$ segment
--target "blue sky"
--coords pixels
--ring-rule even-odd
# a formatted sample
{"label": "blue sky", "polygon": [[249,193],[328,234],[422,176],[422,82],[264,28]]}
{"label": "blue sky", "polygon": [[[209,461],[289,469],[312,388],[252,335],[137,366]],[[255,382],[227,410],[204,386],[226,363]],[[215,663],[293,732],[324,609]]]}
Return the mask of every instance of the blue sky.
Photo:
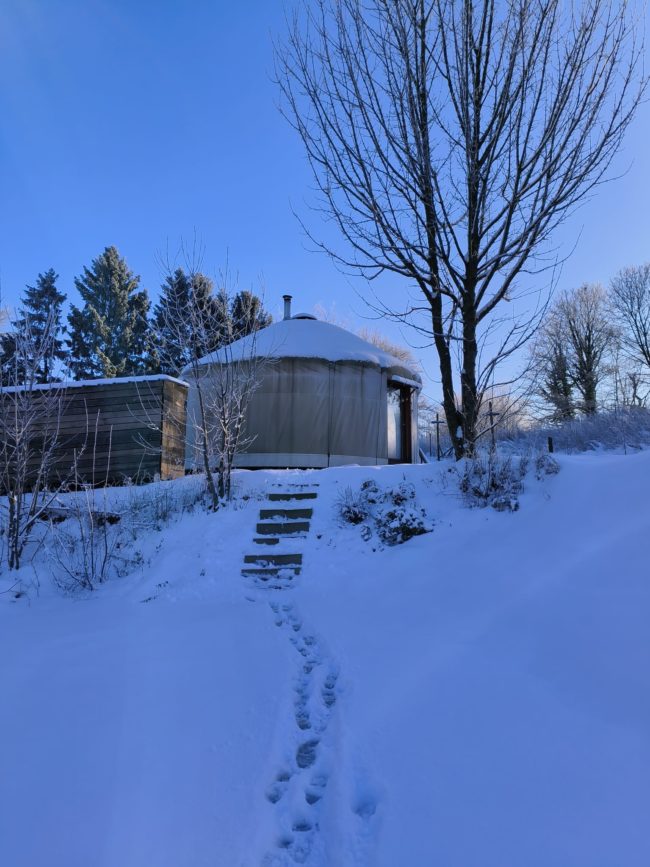
{"label": "blue sky", "polygon": [[[215,275],[228,256],[244,287],[264,288],[266,305],[276,317],[281,315],[281,295],[290,291],[301,311],[323,305],[354,327],[378,327],[400,343],[418,339],[389,322],[372,323],[358,295],[365,285],[342,275],[325,256],[312,252],[290,206],[320,226],[319,217],[306,210],[312,183],[299,141],[277,110],[277,92],[272,80],[272,36],[283,33],[284,15],[281,0],[249,0],[245,3],[201,0],[1,0],[0,15],[0,271],[4,304],[16,304],[25,285],[50,266],[60,274],[60,286],[74,300],[73,278],[107,245],[115,244],[155,299],[161,279],[156,255],[197,232],[205,244],[204,271]],[[578,244],[560,277],[560,289],[586,281],[606,281],[620,267],[650,259],[650,188],[649,105],[643,105],[616,166],[625,176],[601,189],[556,237],[565,253]],[[431,351],[421,351],[425,372],[436,378]],[[406,289],[400,282],[388,281],[384,288],[397,298]],[[426,389],[435,396],[434,381]]]}

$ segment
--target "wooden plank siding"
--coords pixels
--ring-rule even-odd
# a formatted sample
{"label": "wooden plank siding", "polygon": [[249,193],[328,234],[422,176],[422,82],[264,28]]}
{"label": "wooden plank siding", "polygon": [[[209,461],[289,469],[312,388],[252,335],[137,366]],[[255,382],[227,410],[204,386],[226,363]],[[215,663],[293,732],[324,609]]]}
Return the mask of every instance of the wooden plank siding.
{"label": "wooden plank siding", "polygon": [[[28,395],[36,407],[43,404],[43,413],[30,428],[30,450],[29,471],[35,473],[39,465],[44,444],[51,441],[56,430],[56,441],[51,475],[57,478],[67,477],[76,459],[79,481],[92,484],[121,484],[127,479],[140,483],[156,478],[171,479],[184,475],[187,395],[188,385],[168,377],[157,376],[110,380],[79,384],[65,383],[55,386],[60,397],[60,409],[56,414],[51,411],[51,401],[43,390],[35,390]],[[0,411],[11,411],[11,403],[15,398],[10,389],[0,393]]]}

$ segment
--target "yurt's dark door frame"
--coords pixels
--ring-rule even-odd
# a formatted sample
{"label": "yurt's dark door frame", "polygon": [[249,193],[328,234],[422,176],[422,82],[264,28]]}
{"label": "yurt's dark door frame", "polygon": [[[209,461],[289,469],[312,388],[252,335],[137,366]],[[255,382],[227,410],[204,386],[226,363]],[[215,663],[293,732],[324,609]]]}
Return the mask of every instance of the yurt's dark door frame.
{"label": "yurt's dark door frame", "polygon": [[399,406],[399,417],[397,421],[400,435],[399,454],[391,456],[389,451],[388,462],[392,464],[412,462],[411,427],[411,410],[412,388],[406,384],[388,382],[388,412],[391,413],[391,402]]}

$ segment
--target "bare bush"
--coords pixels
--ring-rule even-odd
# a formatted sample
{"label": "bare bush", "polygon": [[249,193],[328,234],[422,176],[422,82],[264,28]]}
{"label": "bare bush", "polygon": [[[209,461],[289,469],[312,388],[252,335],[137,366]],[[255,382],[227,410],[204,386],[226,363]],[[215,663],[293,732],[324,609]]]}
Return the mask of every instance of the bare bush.
{"label": "bare bush", "polygon": [[338,493],[336,504],[336,510],[341,522],[357,525],[366,521],[370,514],[368,502],[363,491],[354,491],[352,487],[348,486]]}
{"label": "bare bush", "polygon": [[67,510],[67,520],[59,524],[50,526],[49,549],[56,567],[53,571],[54,580],[58,587],[66,592],[93,591],[114,575],[125,574],[129,569],[129,559],[124,552],[124,531],[119,521],[108,521],[103,516],[107,512],[104,489],[103,496],[90,486],[86,486],[71,497]]}
{"label": "bare bush", "polygon": [[0,380],[0,531],[6,538],[7,560],[10,571],[19,568],[27,545],[38,522],[44,519],[59,493],[66,488],[74,472],[73,463],[62,465],[57,451],[60,443],[60,428],[63,409],[63,393],[57,384],[39,385],[38,379],[44,356],[51,353],[55,332],[46,330],[45,335],[32,335],[28,317],[20,331],[16,333],[12,363],[4,370],[4,379]]}
{"label": "bare bush", "polygon": [[[161,343],[158,350],[163,364],[169,370],[181,358],[187,363],[181,374],[188,380],[193,391],[189,401],[187,423],[192,426],[191,440],[197,465],[204,472],[211,508],[216,511],[222,499],[231,498],[231,474],[236,454],[249,444],[244,441],[243,430],[246,411],[251,395],[258,386],[263,360],[256,355],[255,331],[250,335],[249,350],[244,357],[233,355],[230,345],[240,336],[239,326],[229,315],[234,280],[228,267],[220,276],[221,287],[216,303],[198,302],[194,294],[194,287],[204,286],[200,272],[201,255],[195,244],[191,251],[181,246],[181,254],[184,258],[187,282],[191,291],[168,298],[165,307],[159,310],[160,325],[168,336],[168,343]],[[255,321],[258,299],[250,293],[239,293],[240,305],[250,304],[250,310],[240,310],[240,319]],[[167,261],[162,263],[170,281],[174,279],[174,265]]]}
{"label": "bare bush", "polygon": [[494,449],[476,454],[473,458],[465,459],[460,469],[457,469],[460,490],[468,506],[483,508],[489,506],[498,511],[517,511],[519,507],[519,495],[523,490],[523,483],[528,467],[528,456],[523,456],[517,459],[510,456],[500,456]]}

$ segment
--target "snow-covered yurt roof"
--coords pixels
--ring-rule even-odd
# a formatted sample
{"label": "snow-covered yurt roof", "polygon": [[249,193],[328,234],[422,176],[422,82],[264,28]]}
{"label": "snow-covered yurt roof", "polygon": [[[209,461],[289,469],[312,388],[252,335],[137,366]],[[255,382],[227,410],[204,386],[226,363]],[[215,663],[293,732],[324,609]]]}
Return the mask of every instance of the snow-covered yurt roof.
{"label": "snow-covered yurt roof", "polygon": [[318,359],[330,362],[354,362],[368,364],[389,370],[392,374],[405,377],[417,384],[422,381],[418,373],[401,360],[354,334],[338,326],[318,320],[309,314],[299,314],[290,318],[286,318],[230,344],[225,351],[221,350],[204,357],[199,363],[207,365],[257,358],[279,359],[296,358]]}

